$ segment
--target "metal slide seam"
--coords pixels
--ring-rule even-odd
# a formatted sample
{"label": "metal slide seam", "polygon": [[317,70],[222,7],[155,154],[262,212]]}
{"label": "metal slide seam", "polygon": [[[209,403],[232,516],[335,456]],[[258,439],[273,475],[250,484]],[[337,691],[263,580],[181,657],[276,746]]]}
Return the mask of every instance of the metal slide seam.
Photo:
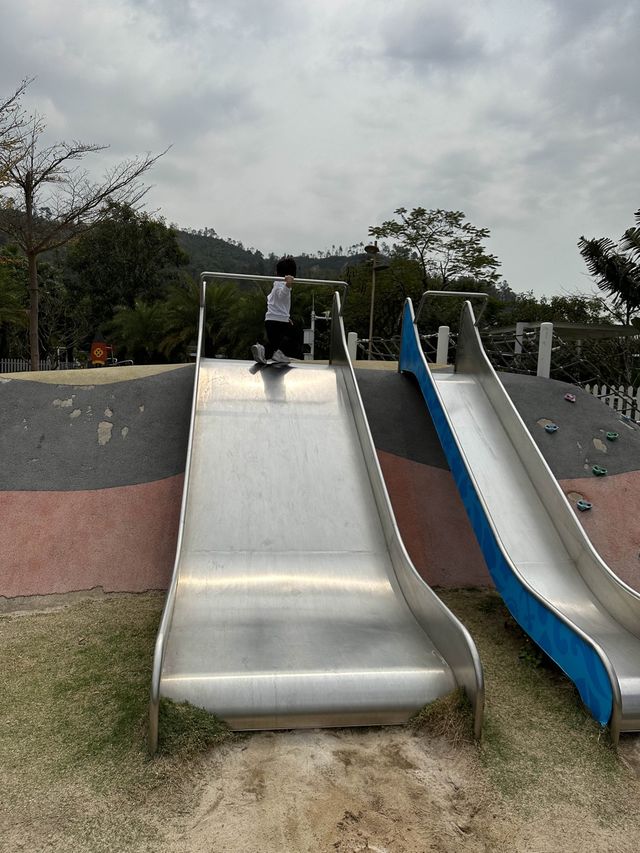
{"label": "metal slide seam", "polygon": [[[439,645],[446,661],[451,649],[441,647],[449,643],[458,648],[453,650],[457,665],[449,663],[457,679],[466,689],[474,706],[474,728],[478,736],[482,719],[484,693],[481,667],[475,646],[466,630],[419,577],[409,560],[399,537],[384,485],[348,354],[340,310],[340,300],[336,293],[334,300],[334,321],[332,325],[332,358],[341,362],[341,374],[350,400],[370,479],[379,509],[386,507],[390,521],[380,512],[391,554],[392,546],[395,553],[392,563],[395,570],[398,559],[411,569],[404,578],[396,573],[396,581],[400,584],[404,598],[418,623],[423,626],[425,613],[436,611],[435,625],[442,633],[442,622],[445,626]],[[158,731],[158,709],[163,663],[176,595],[184,527],[188,511],[192,440],[194,428],[200,371],[200,361],[203,331],[205,282],[203,277],[201,293],[198,354],[194,384],[194,398],[187,462],[176,557],[172,579],[163,613],[155,649],[151,691],[149,735],[149,749],[153,753],[157,747]],[[371,445],[367,454],[366,442]],[[433,632],[427,633],[433,639]]]}
{"label": "metal slide seam", "polygon": [[[404,311],[400,363],[400,370],[413,373],[416,377],[432,417],[459,491],[493,578],[509,609],[525,630],[558,664],[574,682],[585,704],[601,726],[610,723],[612,741],[617,742],[621,728],[622,699],[619,680],[608,656],[602,647],[544,598],[523,578],[505,550],[488,512],[468,461],[458,443],[444,403],[428,367],[420,345],[411,301],[407,300]],[[466,303],[462,311],[473,317],[470,303]]]}

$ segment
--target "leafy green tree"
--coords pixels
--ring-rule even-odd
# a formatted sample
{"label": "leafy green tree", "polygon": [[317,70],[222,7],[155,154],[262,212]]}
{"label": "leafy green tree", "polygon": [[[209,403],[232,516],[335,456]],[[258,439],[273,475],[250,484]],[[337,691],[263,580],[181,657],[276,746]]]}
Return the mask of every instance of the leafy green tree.
{"label": "leafy green tree", "polygon": [[106,173],[101,182],[95,182],[76,164],[89,154],[104,150],[105,146],[62,142],[42,146],[41,139],[46,126],[40,116],[34,115],[28,128],[22,131],[16,147],[0,150],[0,175],[4,175],[4,205],[0,210],[0,229],[19,245],[27,258],[29,303],[29,338],[32,368],[37,369],[39,365],[39,314],[38,259],[42,253],[62,246],[102,221],[107,215],[107,201],[137,205],[148,190],[140,184],[140,179],[162,155],[153,156],[149,154],[122,162]]}
{"label": "leafy green tree", "polygon": [[[373,326],[375,338],[389,338],[398,334],[402,307],[407,296],[417,296],[421,292],[419,284],[411,290],[411,279],[415,277],[416,265],[403,258],[393,257],[390,261],[389,269],[377,272],[374,308],[374,322]],[[365,260],[348,267],[346,275],[349,284],[349,288],[343,313],[346,331],[356,331],[360,339],[368,338],[371,303],[372,272]]]}
{"label": "leafy green tree", "polygon": [[507,302],[500,302],[492,298],[485,314],[489,326],[510,326],[520,322],[563,322],[589,325],[607,323],[608,314],[601,298],[595,296],[580,294],[536,298],[531,290],[524,293],[516,294]]}
{"label": "leafy green tree", "polygon": [[166,296],[169,287],[182,279],[180,268],[188,264],[188,257],[178,244],[175,232],[167,227],[163,219],[137,210],[130,204],[109,201],[104,207],[102,220],[70,245],[67,256],[68,267],[76,276],[71,288],[79,300],[89,297],[91,305],[91,329],[95,333],[110,320],[117,308],[125,307],[132,308],[136,302],[151,303]]}
{"label": "leafy green tree", "polygon": [[75,352],[85,342],[91,331],[89,319],[90,307],[88,300],[77,300],[69,290],[64,267],[50,261],[40,261],[38,268],[38,279],[40,294],[39,327],[39,339],[41,349],[56,365],[60,358],[65,361],[72,357]]}
{"label": "leafy green tree", "polygon": [[495,282],[498,276],[496,271],[500,264],[496,257],[486,251],[482,243],[491,236],[488,229],[478,228],[465,220],[465,214],[460,211],[450,211],[417,207],[409,211],[402,206],[394,211],[397,218],[388,220],[377,226],[369,228],[369,234],[377,239],[390,240],[390,253],[415,261],[419,268],[423,290],[433,287],[434,282],[439,289],[447,289],[457,278],[468,277],[477,282]]}
{"label": "leafy green tree", "polygon": [[25,293],[25,284],[27,277],[27,269],[26,262],[15,245],[7,245],[0,252],[0,355],[6,357],[12,354],[12,346],[14,353],[21,352],[26,345],[26,336],[23,331],[28,327],[28,312],[26,308]]}

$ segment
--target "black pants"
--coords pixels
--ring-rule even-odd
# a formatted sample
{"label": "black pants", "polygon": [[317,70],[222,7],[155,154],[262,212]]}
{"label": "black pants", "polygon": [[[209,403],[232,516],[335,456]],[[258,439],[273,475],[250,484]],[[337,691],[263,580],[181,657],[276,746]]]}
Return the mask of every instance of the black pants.
{"label": "black pants", "polygon": [[286,355],[293,358],[303,359],[304,355],[303,342],[304,336],[302,328],[287,322],[268,320],[265,321],[266,338],[268,342],[265,348],[266,358],[271,359],[275,350],[280,350]]}

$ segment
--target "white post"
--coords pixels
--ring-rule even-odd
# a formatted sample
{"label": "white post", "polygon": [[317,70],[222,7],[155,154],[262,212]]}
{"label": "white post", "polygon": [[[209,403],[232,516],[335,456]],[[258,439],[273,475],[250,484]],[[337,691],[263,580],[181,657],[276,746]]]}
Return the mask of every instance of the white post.
{"label": "white post", "polygon": [[347,346],[350,359],[352,363],[355,363],[357,356],[357,332],[349,332],[347,336]]}
{"label": "white post", "polygon": [[438,333],[436,359],[436,364],[448,365],[448,357],[449,335],[450,330],[449,326],[439,326]]}
{"label": "white post", "polygon": [[515,343],[514,350],[515,354],[522,354],[522,347],[523,333],[528,324],[524,322],[517,322],[515,330]]}
{"label": "white post", "polygon": [[547,322],[540,323],[538,359],[537,370],[537,376],[547,378],[550,376],[551,357],[553,334],[553,323]]}

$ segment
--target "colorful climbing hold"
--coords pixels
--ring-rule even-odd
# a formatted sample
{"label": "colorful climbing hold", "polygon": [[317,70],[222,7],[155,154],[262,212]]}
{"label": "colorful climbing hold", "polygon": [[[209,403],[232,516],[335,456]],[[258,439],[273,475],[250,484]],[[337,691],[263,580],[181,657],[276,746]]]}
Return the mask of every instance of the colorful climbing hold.
{"label": "colorful climbing hold", "polygon": [[559,428],[555,423],[549,423],[544,426],[545,431],[549,433],[553,433],[557,431]]}
{"label": "colorful climbing hold", "polygon": [[620,435],[616,432],[611,431],[606,433],[606,438],[610,441],[615,441],[619,436]]}
{"label": "colorful climbing hold", "polygon": [[568,393],[564,395],[564,399],[567,401],[574,403],[576,402],[576,398],[574,394]]}
{"label": "colorful climbing hold", "polygon": [[599,465],[593,465],[592,470],[593,474],[597,476],[603,476],[607,474],[607,469]]}
{"label": "colorful climbing hold", "polygon": [[588,501],[583,499],[579,499],[576,504],[577,508],[581,511],[586,511],[592,509],[592,504]]}

